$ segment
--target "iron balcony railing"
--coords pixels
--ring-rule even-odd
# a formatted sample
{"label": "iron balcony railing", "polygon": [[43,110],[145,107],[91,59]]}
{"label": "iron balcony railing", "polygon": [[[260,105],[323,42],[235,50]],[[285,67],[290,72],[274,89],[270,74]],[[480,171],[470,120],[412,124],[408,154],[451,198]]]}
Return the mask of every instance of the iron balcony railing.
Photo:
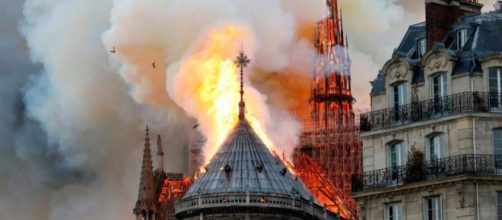
{"label": "iron balcony railing", "polygon": [[464,113],[500,112],[502,112],[502,93],[466,92],[456,94],[422,101],[413,102],[409,104],[360,114],[360,126],[361,132],[375,131],[376,130],[423,121]]}
{"label": "iron balcony railing", "polygon": [[362,192],[372,190],[399,186],[412,183],[437,179],[447,177],[463,175],[488,176],[502,175],[502,155],[479,155],[468,154],[464,155],[453,156],[425,162],[421,164],[408,166],[407,165],[371,171],[353,175],[352,182],[352,192]]}

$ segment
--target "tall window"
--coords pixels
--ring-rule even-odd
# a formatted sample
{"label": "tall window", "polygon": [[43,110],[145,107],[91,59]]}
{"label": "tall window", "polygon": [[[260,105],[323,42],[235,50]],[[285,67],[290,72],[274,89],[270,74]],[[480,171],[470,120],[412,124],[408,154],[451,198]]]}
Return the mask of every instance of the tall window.
{"label": "tall window", "polygon": [[440,196],[434,196],[436,197],[432,197],[424,198],[423,203],[423,212],[424,220],[442,220],[442,205]]}
{"label": "tall window", "polygon": [[398,108],[399,106],[406,105],[408,101],[407,102],[408,94],[408,87],[406,82],[398,84],[394,86],[393,85],[392,101],[393,107]]}
{"label": "tall window", "polygon": [[446,73],[435,74],[431,79],[431,89],[432,97],[436,99],[436,98],[440,98],[446,96],[447,94],[447,80]]}
{"label": "tall window", "polygon": [[427,158],[430,161],[439,159],[445,156],[445,148],[444,144],[445,140],[444,134],[437,134],[439,135],[435,135],[428,138],[428,145],[426,150]]}
{"label": "tall window", "polygon": [[423,38],[417,41],[417,45],[418,57],[421,58],[425,55],[427,46],[426,43],[426,38]]}
{"label": "tall window", "polygon": [[495,169],[497,173],[495,174],[502,174],[502,128],[498,128],[500,129],[494,129],[493,132],[493,143],[495,162]]}
{"label": "tall window", "polygon": [[494,155],[501,155],[502,157],[502,128],[498,128],[500,129],[494,129],[493,132],[493,139]]}
{"label": "tall window", "polygon": [[434,109],[433,109],[435,114],[441,114],[445,113],[448,109],[448,104],[447,99],[443,98],[447,96],[447,77],[446,73],[440,73],[431,77],[431,95],[433,99],[433,105]]}
{"label": "tall window", "polygon": [[403,150],[402,149],[403,145],[402,142],[397,142],[399,143],[395,143],[388,145],[387,156],[387,166],[390,167],[396,167],[404,165],[403,155],[402,154]]}
{"label": "tall window", "polygon": [[502,67],[498,67],[500,68],[493,68],[489,69],[489,82],[490,102],[490,107],[493,108],[502,108]]}
{"label": "tall window", "polygon": [[387,220],[402,220],[404,219],[402,213],[402,205],[399,201],[399,203],[390,203],[385,205],[384,215],[384,219]]}
{"label": "tall window", "polygon": [[467,36],[468,38],[467,34],[467,32],[468,34],[467,29],[463,29],[458,31],[457,32],[457,47],[459,50],[463,48],[465,45],[467,41]]}

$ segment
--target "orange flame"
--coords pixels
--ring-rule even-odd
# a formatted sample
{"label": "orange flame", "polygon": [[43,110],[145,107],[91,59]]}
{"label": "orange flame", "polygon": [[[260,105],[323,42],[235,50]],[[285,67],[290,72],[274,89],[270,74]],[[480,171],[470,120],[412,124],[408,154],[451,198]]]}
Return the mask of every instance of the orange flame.
{"label": "orange flame", "polygon": [[[200,121],[203,134],[206,136],[207,140],[204,151],[206,163],[212,158],[229,133],[237,123],[238,117],[238,104],[240,100],[240,96],[238,92],[240,87],[240,80],[236,65],[232,62],[232,58],[236,56],[240,44],[243,39],[250,39],[250,34],[245,27],[237,25],[226,25],[221,28],[210,30],[198,48],[194,48],[196,52],[181,63],[179,71],[174,81],[179,82],[178,89],[182,94],[178,94],[178,98],[185,110]],[[271,140],[267,136],[264,129],[265,122],[264,117],[257,117],[257,115],[263,116],[264,102],[260,103],[262,99],[260,94],[254,89],[247,86],[245,95],[247,106],[246,117],[257,134],[269,149],[273,149],[273,145]]]}

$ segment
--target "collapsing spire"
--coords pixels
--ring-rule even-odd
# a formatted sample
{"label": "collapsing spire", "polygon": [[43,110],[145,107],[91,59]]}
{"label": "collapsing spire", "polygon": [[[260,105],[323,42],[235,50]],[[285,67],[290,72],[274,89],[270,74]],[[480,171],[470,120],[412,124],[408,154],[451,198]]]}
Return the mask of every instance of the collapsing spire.
{"label": "collapsing spire", "polygon": [[239,119],[242,120],[245,118],[245,105],[243,97],[244,93],[243,87],[244,85],[244,79],[243,75],[244,67],[245,69],[250,62],[251,64],[251,59],[249,59],[242,48],[241,49],[239,53],[239,54],[234,61],[234,62],[240,69],[240,93],[239,112]]}

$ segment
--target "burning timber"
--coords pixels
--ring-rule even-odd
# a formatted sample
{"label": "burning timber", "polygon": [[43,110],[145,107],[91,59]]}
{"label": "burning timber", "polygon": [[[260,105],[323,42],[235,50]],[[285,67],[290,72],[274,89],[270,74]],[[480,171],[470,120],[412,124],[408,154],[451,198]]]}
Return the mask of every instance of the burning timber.
{"label": "burning timber", "polygon": [[[295,151],[294,166],[284,159],[282,160],[271,151],[269,141],[262,131],[255,126],[254,120],[245,113],[243,78],[244,68],[252,61],[241,51],[232,67],[228,59],[224,61],[227,76],[235,71],[235,66],[240,68],[240,100],[237,113],[224,115],[234,115],[235,123],[227,123],[220,143],[211,145],[216,151],[212,151],[208,165],[201,168],[201,147],[206,141],[194,128],[190,137],[190,171],[197,174],[197,178],[191,179],[181,177],[168,180],[152,171],[148,132],[145,141],[144,159],[138,201],[134,212],[138,219],[227,219],[358,219],[358,204],[350,198],[351,188],[351,175],[361,170],[361,142],[359,138],[359,129],[355,124],[355,118],[352,108],[354,100],[351,93],[350,59],[347,51],[348,43],[342,27],[341,16],[336,0],[327,0],[331,14],[317,24],[317,32],[314,43],[319,56],[313,74],[310,104],[311,112],[310,116],[304,120],[305,129],[300,138],[300,144]],[[238,84],[232,84],[236,89]],[[228,108],[225,104],[221,108]]]}
{"label": "burning timber", "polygon": [[300,143],[295,152],[294,161],[298,175],[303,178],[307,186],[326,204],[331,204],[332,209],[338,209],[342,202],[349,212],[348,218],[357,219],[359,206],[351,197],[351,178],[352,174],[360,172],[362,168],[362,143],[359,137],[359,128],[356,124],[353,109],[354,98],[351,93],[351,83],[350,62],[347,37],[344,33],[341,12],[338,8],[337,0],[328,0],[330,15],[317,24],[317,31],[314,42],[318,55],[313,75],[310,103],[311,109],[309,117],[302,117],[305,129],[300,138]]}
{"label": "burning timber", "polygon": [[179,219],[283,219],[340,219],[340,215],[330,211],[323,205],[305,188],[300,179],[292,174],[278,156],[274,156],[256,133],[246,118],[245,113],[243,82],[243,70],[250,61],[242,50],[235,62],[241,71],[241,83],[238,122],[219,150],[206,167],[206,171],[194,181],[189,190],[176,205],[175,216]]}

